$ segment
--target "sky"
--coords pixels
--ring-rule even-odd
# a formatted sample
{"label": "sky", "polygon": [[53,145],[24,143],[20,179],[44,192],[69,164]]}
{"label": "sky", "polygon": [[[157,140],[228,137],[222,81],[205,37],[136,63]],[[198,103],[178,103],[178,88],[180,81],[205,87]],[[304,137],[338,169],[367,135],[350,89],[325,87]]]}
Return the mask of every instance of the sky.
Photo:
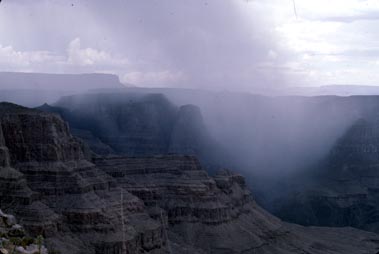
{"label": "sky", "polygon": [[49,73],[111,73],[119,75],[122,82],[146,87],[177,87],[248,91],[252,92],[286,88],[292,86],[317,86],[335,84],[379,85],[379,0],[163,0],[33,0],[3,0],[0,4],[0,71],[44,72]]}

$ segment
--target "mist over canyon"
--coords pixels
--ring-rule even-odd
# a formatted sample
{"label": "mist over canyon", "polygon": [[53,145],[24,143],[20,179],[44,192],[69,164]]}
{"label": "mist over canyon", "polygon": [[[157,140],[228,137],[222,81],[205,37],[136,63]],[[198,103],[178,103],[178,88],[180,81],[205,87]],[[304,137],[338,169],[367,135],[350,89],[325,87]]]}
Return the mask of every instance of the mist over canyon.
{"label": "mist over canyon", "polygon": [[[376,234],[342,228],[309,228],[283,222],[262,209],[261,205],[283,219],[306,225],[337,227],[351,226],[377,232],[374,215],[376,211],[375,189],[379,187],[374,179],[375,173],[370,174],[371,181],[358,180],[374,170],[372,165],[376,162],[375,124],[362,134],[366,141],[360,139],[354,130],[355,126],[366,126],[364,121],[375,121],[379,104],[378,96],[354,96],[350,97],[324,96],[313,97],[293,96],[272,97],[252,94],[181,89],[157,89],[121,87],[104,77],[86,91],[74,91],[57,99],[29,94],[28,89],[16,89],[35,99],[39,106],[32,109],[9,103],[1,103],[2,149],[1,208],[19,219],[27,234],[36,237],[42,234],[46,239],[46,247],[54,250],[73,253],[106,253],[110,252],[133,253],[147,252],[156,253],[244,253],[300,253],[305,250],[311,253],[358,253],[376,249]],[[332,184],[338,191],[324,187],[325,179],[334,179],[342,186]],[[7,101],[23,104],[20,97],[7,93]],[[346,173],[346,164],[352,165],[353,173]],[[352,151],[362,152],[368,156],[353,155]],[[344,171],[329,170],[329,164]],[[342,184],[339,177],[352,179]],[[320,195],[327,190],[336,194]],[[53,76],[53,82],[62,76]],[[35,77],[39,79],[45,74],[39,74]],[[82,244],[92,247],[83,249]],[[356,191],[342,191],[349,188]]]}
{"label": "mist over canyon", "polygon": [[77,0],[67,1],[45,0],[1,0],[0,5],[0,254],[337,254],[379,254],[379,108],[379,2],[375,0],[264,0],[194,0],[188,1],[166,0]]}

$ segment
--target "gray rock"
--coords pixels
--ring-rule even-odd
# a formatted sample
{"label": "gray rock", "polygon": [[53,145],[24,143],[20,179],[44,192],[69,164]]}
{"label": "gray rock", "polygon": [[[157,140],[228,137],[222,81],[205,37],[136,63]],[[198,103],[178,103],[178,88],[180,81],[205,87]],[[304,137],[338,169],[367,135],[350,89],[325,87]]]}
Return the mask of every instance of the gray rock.
{"label": "gray rock", "polygon": [[95,164],[116,179],[121,186],[144,201],[145,205],[150,208],[155,219],[162,222],[169,222],[166,230],[169,240],[168,245],[174,253],[227,253],[364,253],[377,250],[378,246],[375,239],[379,239],[377,235],[353,229],[309,228],[284,223],[275,217],[269,214],[256,204],[247,188],[242,177],[227,170],[222,171],[213,178],[209,176],[202,168],[198,160],[192,156],[172,156],[99,158],[95,160]]}
{"label": "gray rock", "polygon": [[25,232],[23,227],[22,226],[18,224],[14,224],[8,231],[8,235],[12,237],[21,237],[25,236]]}
{"label": "gray rock", "polygon": [[12,226],[12,227],[16,225],[17,222],[14,216],[12,215],[6,215],[5,218],[5,222],[7,226]]}
{"label": "gray rock", "polygon": [[[32,110],[9,104],[0,104],[0,119],[4,140],[4,145],[8,148],[12,170],[19,174],[17,179],[5,178],[1,187],[9,186],[15,182],[20,183],[14,187],[22,192],[20,199],[9,194],[9,190],[0,188],[0,201],[9,211],[13,211],[22,222],[27,232],[33,236],[43,235],[52,248],[59,250],[63,253],[103,253],[125,249],[133,253],[146,250],[161,250],[165,248],[160,236],[162,226],[149,217],[141,200],[118,187],[115,181],[109,176],[86,160],[82,145],[69,132],[67,125],[63,120],[55,115]],[[129,221],[140,221],[145,223],[129,223]],[[0,172],[6,170],[1,167]]]}

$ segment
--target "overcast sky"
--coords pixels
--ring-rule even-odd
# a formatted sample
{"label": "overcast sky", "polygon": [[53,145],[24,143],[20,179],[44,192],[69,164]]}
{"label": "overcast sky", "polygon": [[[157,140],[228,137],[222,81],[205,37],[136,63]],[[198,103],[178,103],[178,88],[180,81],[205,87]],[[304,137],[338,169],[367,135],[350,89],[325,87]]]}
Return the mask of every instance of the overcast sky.
{"label": "overcast sky", "polygon": [[101,72],[118,74],[123,82],[144,86],[188,87],[250,91],[290,86],[310,86],[332,84],[352,84],[379,85],[379,0],[185,0],[3,0],[0,5],[0,71],[17,71],[63,73]]}

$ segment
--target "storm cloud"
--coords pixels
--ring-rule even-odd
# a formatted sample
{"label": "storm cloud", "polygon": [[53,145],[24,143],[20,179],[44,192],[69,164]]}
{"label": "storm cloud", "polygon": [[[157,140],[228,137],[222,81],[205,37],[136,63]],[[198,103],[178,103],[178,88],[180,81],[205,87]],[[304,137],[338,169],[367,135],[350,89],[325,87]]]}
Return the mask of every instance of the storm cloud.
{"label": "storm cloud", "polygon": [[266,17],[267,13],[260,12],[251,8],[254,4],[247,1],[218,1],[214,0],[204,1],[175,1],[171,0],[153,1],[99,1],[95,0],[59,1],[7,1],[2,2],[0,12],[0,30],[2,35],[0,39],[0,68],[9,71],[17,70],[24,71],[60,72],[102,72],[118,74],[123,81],[139,85],[154,86],[199,87],[248,90],[255,86],[270,86],[286,82],[285,74],[274,65],[281,62],[278,46],[275,42],[275,36]]}
{"label": "storm cloud", "polygon": [[[90,0],[61,1],[57,0],[4,0],[0,5],[0,71],[13,71],[67,73],[100,72],[117,74],[123,82],[152,87],[183,87],[262,92],[284,89],[288,86],[298,86],[352,83],[374,85],[379,80],[377,55],[365,54],[378,50],[376,28],[378,24],[379,4],[373,0],[321,1],[236,0],[231,1],[207,0],[180,1],[170,0],[114,0],[110,1]],[[352,57],[351,51],[358,52]]]}

